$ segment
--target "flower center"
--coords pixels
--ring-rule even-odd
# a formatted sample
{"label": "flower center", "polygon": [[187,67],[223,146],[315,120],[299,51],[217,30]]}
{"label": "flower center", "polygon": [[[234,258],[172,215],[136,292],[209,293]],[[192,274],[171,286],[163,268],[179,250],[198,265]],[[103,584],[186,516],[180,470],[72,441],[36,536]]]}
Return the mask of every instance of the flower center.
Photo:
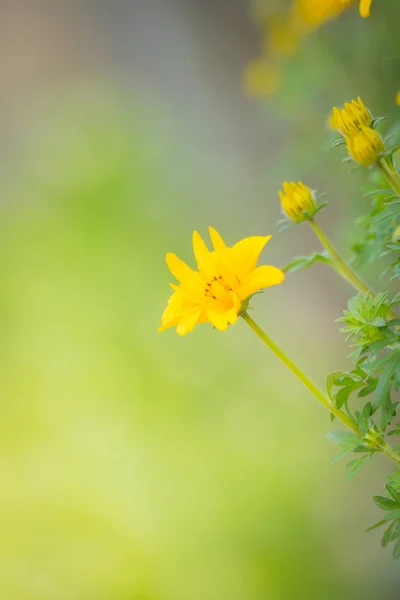
{"label": "flower center", "polygon": [[232,290],[224,280],[221,275],[213,277],[211,281],[206,282],[204,292],[205,296],[216,300],[226,296],[226,294]]}

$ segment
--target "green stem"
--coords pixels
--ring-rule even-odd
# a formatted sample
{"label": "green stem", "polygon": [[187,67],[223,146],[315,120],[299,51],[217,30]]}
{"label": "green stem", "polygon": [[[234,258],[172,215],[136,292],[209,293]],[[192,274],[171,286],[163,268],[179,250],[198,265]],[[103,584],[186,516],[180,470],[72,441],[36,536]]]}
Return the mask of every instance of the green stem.
{"label": "green stem", "polygon": [[[332,265],[336,271],[356,289],[364,295],[369,295],[373,298],[375,298],[376,294],[353,270],[341,256],[323,230],[316,222],[314,219],[309,219],[308,222],[321,243],[328,253],[332,261]],[[397,314],[391,309],[388,314],[392,320],[393,319],[397,318]]]}
{"label": "green stem", "polygon": [[370,294],[375,297],[374,293],[365,282],[363,282],[340,255],[328,237],[314,219],[310,219],[308,222],[321,243],[328,253],[333,263],[334,268],[354,287],[364,295]]}
{"label": "green stem", "polygon": [[[323,406],[333,414],[348,428],[359,437],[363,438],[362,434],[355,422],[345,413],[334,405],[329,398],[307,374],[294,362],[285,353],[260,327],[246,311],[241,315],[244,320],[254,332],[263,342],[285,365],[301,382]],[[390,459],[400,466],[400,457],[385,441],[383,444],[379,444],[377,448],[384,453]]]}
{"label": "green stem", "polygon": [[377,164],[379,169],[384,176],[387,182],[392,188],[397,195],[400,196],[400,177],[394,168],[390,166],[385,158],[380,159]]}

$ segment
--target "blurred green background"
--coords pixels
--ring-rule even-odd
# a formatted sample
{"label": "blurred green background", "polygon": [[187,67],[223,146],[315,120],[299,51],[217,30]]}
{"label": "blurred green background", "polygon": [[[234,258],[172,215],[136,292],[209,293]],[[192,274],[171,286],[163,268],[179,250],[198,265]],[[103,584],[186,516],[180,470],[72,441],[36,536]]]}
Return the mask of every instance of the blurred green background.
{"label": "blurred green background", "polygon": [[[180,0],[36,1],[24,4],[3,2],[0,6],[1,161],[2,193],[0,228],[1,417],[0,422],[0,597],[5,600],[186,600],[399,599],[399,567],[379,545],[379,532],[363,533],[377,517],[370,495],[380,492],[389,466],[379,459],[344,486],[344,464],[329,465],[336,450],[324,435],[332,427],[325,413],[241,322],[223,334],[203,325],[182,339],[172,331],[156,333],[172,281],[163,258],[169,250],[192,262],[191,231],[213,225],[230,244],[250,234],[274,234],[262,261],[282,267],[292,256],[319,248],[306,226],[278,235],[274,223],[281,217],[276,193],[283,179],[302,179],[312,187],[331,191],[331,203],[320,220],[345,254],[357,235],[351,220],[366,206],[359,189],[366,173],[348,174],[340,150],[331,151],[325,122],[332,105],[360,95],[375,114],[397,115],[394,100],[400,81],[399,7],[397,0],[375,0],[370,20],[361,20],[355,8],[308,37],[297,54],[283,62],[283,87],[265,103],[249,100],[242,87],[242,74],[248,61],[260,52],[260,33],[245,1]],[[336,322],[352,291],[323,266],[315,266],[254,299],[254,317],[321,385],[326,372],[345,366],[347,350]],[[369,267],[363,275],[381,285]]]}

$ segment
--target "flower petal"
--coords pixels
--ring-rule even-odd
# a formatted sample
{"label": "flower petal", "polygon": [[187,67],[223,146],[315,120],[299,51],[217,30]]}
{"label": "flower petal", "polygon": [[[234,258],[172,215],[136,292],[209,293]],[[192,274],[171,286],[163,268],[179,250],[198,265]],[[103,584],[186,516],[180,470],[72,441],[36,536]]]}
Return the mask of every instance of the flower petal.
{"label": "flower petal", "polygon": [[171,272],[178,281],[182,282],[193,276],[194,272],[185,262],[178,258],[175,254],[171,253],[167,253],[166,258],[167,265]]}
{"label": "flower petal", "polygon": [[267,287],[282,283],[284,279],[284,273],[279,269],[273,266],[260,266],[252,271],[242,284],[236,291],[240,299],[243,300],[253,293]]}
{"label": "flower petal", "polygon": [[210,252],[205,243],[197,231],[194,231],[193,236],[193,248],[199,271],[203,278],[207,280],[211,279],[216,276],[218,276],[218,273],[215,262],[215,252]]}
{"label": "flower petal", "polygon": [[166,256],[166,262],[171,272],[176,278],[180,282],[189,290],[191,291],[193,295],[202,296],[204,292],[204,282],[198,272],[191,269],[187,264],[172,253],[168,253]]}
{"label": "flower petal", "polygon": [[214,248],[217,253],[222,252],[226,249],[226,245],[224,241],[220,235],[216,230],[211,227],[209,227],[209,234]]}
{"label": "flower petal", "polygon": [[196,309],[187,312],[180,320],[177,326],[176,330],[178,334],[182,336],[187,333],[192,332],[200,317],[201,313],[201,309],[196,308]]}
{"label": "flower petal", "polygon": [[221,331],[225,331],[228,327],[229,321],[228,323],[227,313],[218,311],[210,309],[206,313],[209,320],[215,327]]}
{"label": "flower petal", "polygon": [[194,253],[198,266],[199,270],[201,271],[201,265],[203,261],[207,258],[210,252],[200,234],[195,230],[193,233],[193,249]]}
{"label": "flower petal", "polygon": [[233,246],[230,259],[234,271],[241,281],[247,275],[255,268],[261,252],[271,236],[254,236],[243,239]]}

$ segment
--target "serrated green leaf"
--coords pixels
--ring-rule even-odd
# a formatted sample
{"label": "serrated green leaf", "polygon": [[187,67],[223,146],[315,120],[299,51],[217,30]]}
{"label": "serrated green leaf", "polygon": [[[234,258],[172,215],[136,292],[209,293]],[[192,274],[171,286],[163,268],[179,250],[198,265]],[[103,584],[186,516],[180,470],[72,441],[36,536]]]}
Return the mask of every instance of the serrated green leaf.
{"label": "serrated green leaf", "polygon": [[385,511],[392,511],[398,508],[400,508],[400,505],[396,500],[392,499],[382,496],[374,496],[373,499],[374,503],[381,509]]}
{"label": "serrated green leaf", "polygon": [[351,469],[349,473],[346,475],[345,480],[344,480],[346,484],[368,461],[369,463],[371,459],[369,455],[366,455],[358,459],[351,461],[345,466]]}

